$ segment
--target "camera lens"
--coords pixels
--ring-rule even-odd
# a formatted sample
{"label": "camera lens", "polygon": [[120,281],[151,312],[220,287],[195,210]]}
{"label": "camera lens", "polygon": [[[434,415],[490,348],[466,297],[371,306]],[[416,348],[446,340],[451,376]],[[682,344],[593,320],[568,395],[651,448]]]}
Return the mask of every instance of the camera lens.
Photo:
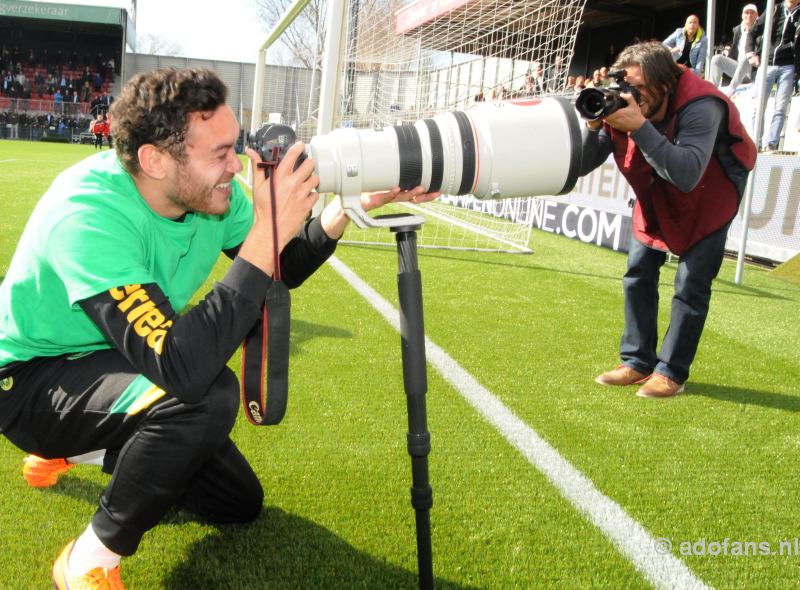
{"label": "camera lens", "polygon": [[520,196],[562,194],[571,191],[577,179],[581,160],[581,135],[575,111],[568,100],[558,97],[518,105],[511,103],[483,103],[468,110],[447,112],[415,123],[375,130],[338,129],[329,134],[313,137],[308,148],[320,178],[319,191],[355,196],[364,192],[386,190],[397,186],[408,189],[421,185],[429,191],[438,191],[452,195],[472,194],[479,198],[498,198]]}
{"label": "camera lens", "polygon": [[575,107],[583,118],[590,120],[594,120],[608,114],[606,111],[607,106],[607,98],[606,93],[594,88],[589,88],[581,91],[576,101]]}

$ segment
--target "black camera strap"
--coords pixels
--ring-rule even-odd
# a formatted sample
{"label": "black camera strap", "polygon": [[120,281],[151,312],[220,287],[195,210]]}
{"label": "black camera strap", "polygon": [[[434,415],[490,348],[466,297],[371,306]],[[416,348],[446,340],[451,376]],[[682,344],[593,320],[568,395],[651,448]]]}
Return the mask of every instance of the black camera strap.
{"label": "black camera strap", "polygon": [[259,164],[258,168],[264,169],[270,183],[273,238],[274,268],[273,282],[267,291],[260,318],[244,340],[242,354],[242,382],[241,387],[243,404],[246,417],[254,425],[261,426],[278,424],[285,414],[288,398],[288,377],[290,342],[290,320],[291,300],[288,288],[281,278],[277,216],[277,203],[274,177],[275,167],[279,160],[279,147],[277,153],[273,152],[271,161]]}

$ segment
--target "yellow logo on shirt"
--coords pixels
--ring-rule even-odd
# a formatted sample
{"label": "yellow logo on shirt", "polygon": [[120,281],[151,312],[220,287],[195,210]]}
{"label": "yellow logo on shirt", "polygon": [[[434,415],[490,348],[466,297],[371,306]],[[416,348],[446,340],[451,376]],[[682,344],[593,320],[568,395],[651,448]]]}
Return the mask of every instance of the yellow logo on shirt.
{"label": "yellow logo on shirt", "polygon": [[0,380],[0,388],[4,391],[10,391],[12,388],[14,383],[13,381],[13,377],[10,377],[10,376]]}
{"label": "yellow logo on shirt", "polygon": [[168,330],[173,324],[172,320],[167,320],[143,288],[138,283],[120,288],[113,288],[109,290],[110,295],[118,302],[117,308],[124,313],[127,312],[126,319],[132,326],[136,334],[146,339],[147,345],[160,355],[162,351],[163,342]]}

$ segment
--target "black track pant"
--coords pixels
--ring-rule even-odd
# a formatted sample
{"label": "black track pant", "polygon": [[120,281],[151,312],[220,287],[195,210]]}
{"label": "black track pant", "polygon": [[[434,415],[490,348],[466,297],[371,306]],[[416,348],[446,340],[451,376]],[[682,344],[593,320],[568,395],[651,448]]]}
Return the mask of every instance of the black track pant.
{"label": "black track pant", "polygon": [[72,359],[63,356],[25,365],[13,373],[13,390],[8,394],[24,396],[23,407],[17,418],[4,432],[8,439],[24,451],[48,458],[73,456],[100,449],[107,449],[104,471],[113,474],[92,520],[93,528],[103,543],[114,552],[127,556],[135,552],[143,534],[158,523],[172,506],[180,506],[213,523],[240,523],[252,521],[260,514],[263,501],[263,490],[254,472],[229,437],[239,406],[239,387],[234,373],[225,367],[198,404],[185,404],[166,394],[133,370],[127,360],[111,349]]}

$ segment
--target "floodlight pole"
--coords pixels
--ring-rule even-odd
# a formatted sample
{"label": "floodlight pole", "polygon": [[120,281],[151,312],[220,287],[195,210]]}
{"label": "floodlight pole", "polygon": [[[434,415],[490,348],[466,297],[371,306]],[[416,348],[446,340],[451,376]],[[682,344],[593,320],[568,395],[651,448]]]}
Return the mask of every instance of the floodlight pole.
{"label": "floodlight pole", "polygon": [[400,326],[404,387],[407,399],[408,421],[407,445],[412,465],[411,503],[416,513],[416,524],[419,589],[432,590],[434,586],[432,558],[430,516],[429,512],[432,505],[432,490],[429,483],[428,456],[430,449],[430,434],[427,429],[426,398],[427,382],[421,275],[418,267],[416,231],[422,226],[413,218],[408,225],[398,225],[390,229],[396,234],[398,258],[398,289],[400,313]]}

